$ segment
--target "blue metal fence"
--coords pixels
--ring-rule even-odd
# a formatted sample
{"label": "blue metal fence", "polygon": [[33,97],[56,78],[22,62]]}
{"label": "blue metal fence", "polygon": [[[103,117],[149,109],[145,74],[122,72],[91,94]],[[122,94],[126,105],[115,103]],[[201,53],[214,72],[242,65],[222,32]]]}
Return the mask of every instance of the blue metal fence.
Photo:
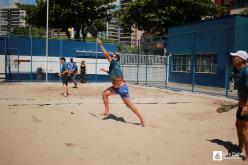
{"label": "blue metal fence", "polygon": [[[108,64],[103,55],[100,48],[96,42],[89,42],[61,40],[49,40],[48,61],[45,55],[45,39],[41,38],[24,37],[16,36],[0,36],[0,60],[1,62],[0,67],[0,71],[1,75],[5,75],[4,78],[8,81],[45,81],[45,77],[44,74],[48,73],[48,81],[58,81],[60,80],[55,73],[60,71],[59,57],[66,57],[67,61],[72,57],[78,66],[80,72],[80,65],[82,60],[86,61],[87,71],[87,76],[88,82],[100,82],[108,80],[108,76],[100,72],[99,68]],[[117,49],[117,45],[110,43],[103,44],[109,52],[115,52]]]}
{"label": "blue metal fence", "polygon": [[[246,41],[248,37],[248,27],[247,18],[239,17],[231,17],[223,19],[203,22],[172,28],[169,32],[166,45],[167,47],[167,53],[162,54],[167,56],[161,56],[161,45],[151,39],[143,44],[137,40],[138,45],[133,47],[122,46],[122,48],[133,54],[125,54],[122,52],[120,61],[126,81],[133,84],[177,90],[185,90],[193,92],[200,92],[221,95],[229,97],[236,97],[235,85],[237,77],[237,73],[234,74],[231,64],[229,53],[240,49],[248,51],[248,46]],[[6,79],[11,80],[28,79],[31,81],[37,80],[37,68],[44,68],[46,60],[42,59],[45,53],[45,40],[38,38],[30,38],[24,37],[20,38],[7,36],[9,37],[0,37],[0,55],[1,61],[5,61],[4,67],[7,74]],[[99,72],[100,67],[108,68],[109,64],[103,57],[100,49],[95,42],[66,41],[62,40],[49,40],[49,59],[48,76],[50,81],[60,81],[53,73],[59,68],[58,57],[64,56],[68,59],[73,57],[79,65],[82,59],[86,60],[88,80],[92,82],[109,81],[108,76]],[[117,51],[117,46],[113,44],[106,44],[105,47],[108,51],[113,52]],[[186,55],[190,58],[182,58],[181,64],[172,59],[176,56],[181,57]],[[160,52],[160,56],[153,54],[146,54],[153,52]],[[210,64],[206,62],[208,60],[208,56],[212,58]],[[199,58],[201,55],[205,58],[205,62]],[[16,59],[23,60],[16,64]],[[150,47],[153,51],[147,51]],[[28,67],[27,71],[25,71],[25,67]],[[159,51],[155,50],[159,47]],[[184,61],[187,59],[189,63]],[[43,70],[43,74],[47,71]]]}

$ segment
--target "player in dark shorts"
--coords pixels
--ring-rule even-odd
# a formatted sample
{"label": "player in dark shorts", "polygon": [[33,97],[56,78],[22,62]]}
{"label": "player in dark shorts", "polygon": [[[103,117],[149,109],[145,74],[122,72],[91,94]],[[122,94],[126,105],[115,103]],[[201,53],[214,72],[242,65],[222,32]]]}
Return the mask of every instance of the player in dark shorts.
{"label": "player in dark shorts", "polygon": [[247,63],[248,56],[247,52],[243,51],[238,51],[234,53],[230,53],[233,57],[232,56],[233,66],[238,70],[240,70],[238,81],[238,94],[239,106],[236,115],[236,122],[237,134],[239,143],[239,147],[242,152],[243,148],[245,149],[246,155],[244,161],[248,161],[248,66],[246,66],[246,61]]}
{"label": "player in dark shorts", "polygon": [[59,75],[62,79],[63,86],[64,90],[64,96],[67,97],[69,95],[68,90],[68,83],[70,80],[69,71],[69,67],[68,67],[69,65],[67,61],[66,63],[66,59],[63,57],[60,58],[60,63],[62,64],[61,73],[58,74],[58,77]]}
{"label": "player in dark shorts", "polygon": [[80,82],[82,83],[86,83],[87,79],[86,81],[86,65],[84,60],[82,60],[80,67]]}
{"label": "player in dark shorts", "polygon": [[77,88],[77,84],[76,77],[78,74],[78,67],[76,63],[76,62],[73,61],[73,58],[71,58],[70,61],[70,67],[71,65],[70,69],[71,79],[74,84],[74,87],[72,88]]}

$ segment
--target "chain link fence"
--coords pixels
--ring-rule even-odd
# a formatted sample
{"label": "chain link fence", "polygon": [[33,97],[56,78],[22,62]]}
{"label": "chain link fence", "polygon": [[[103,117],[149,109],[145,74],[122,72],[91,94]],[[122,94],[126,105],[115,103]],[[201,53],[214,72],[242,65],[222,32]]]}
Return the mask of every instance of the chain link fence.
{"label": "chain link fence", "polygon": [[[203,61],[200,66],[199,63],[191,63],[185,64],[186,59],[175,59],[176,56],[167,53],[166,47],[167,43],[166,36],[162,36],[160,37],[155,37],[155,39],[150,38],[145,40],[145,39],[135,42],[139,45],[134,45],[130,44],[130,46],[124,45],[120,51],[122,53],[120,62],[124,75],[126,81],[137,85],[157,87],[162,89],[181,90],[187,91],[204,93],[216,95],[220,95],[235,98],[237,98],[237,88],[235,85],[237,80],[235,80],[238,75],[232,75],[233,70],[230,66],[230,64],[226,65],[218,64],[209,64]],[[216,72],[223,74],[221,77],[216,74]],[[180,62],[180,65],[175,65],[176,61]],[[189,57],[188,61],[192,61],[191,57]],[[199,56],[197,53],[195,56]],[[207,75],[208,78],[204,77]],[[180,83],[177,81],[180,80]]]}

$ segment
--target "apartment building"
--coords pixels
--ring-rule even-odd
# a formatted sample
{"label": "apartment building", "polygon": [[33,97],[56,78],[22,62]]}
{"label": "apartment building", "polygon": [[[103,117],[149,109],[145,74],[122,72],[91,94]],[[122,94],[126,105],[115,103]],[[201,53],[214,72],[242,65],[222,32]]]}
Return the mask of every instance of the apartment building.
{"label": "apartment building", "polygon": [[118,19],[116,18],[112,18],[110,22],[107,22],[107,26],[106,35],[107,39],[109,39],[113,40],[117,42],[119,42],[120,38],[119,40],[120,36],[120,28],[118,24]]}
{"label": "apartment building", "polygon": [[[116,18],[112,18],[110,22],[107,23],[107,27],[106,36],[108,39],[116,40],[115,41],[125,45],[136,46],[137,46],[138,42],[138,40],[140,40],[143,33],[144,32],[137,29],[138,28],[131,27],[132,31],[131,33],[129,32],[125,32],[119,25],[118,19]],[[132,1],[133,0],[117,0],[116,3],[116,4],[118,7],[119,8],[124,8],[128,6]]]}
{"label": "apartment building", "polygon": [[21,10],[17,8],[0,8],[0,23],[1,21],[0,28],[0,34],[3,35],[4,35],[11,32],[17,27],[25,27],[26,25],[26,21],[24,19],[25,15],[26,17],[26,12],[25,10]]}

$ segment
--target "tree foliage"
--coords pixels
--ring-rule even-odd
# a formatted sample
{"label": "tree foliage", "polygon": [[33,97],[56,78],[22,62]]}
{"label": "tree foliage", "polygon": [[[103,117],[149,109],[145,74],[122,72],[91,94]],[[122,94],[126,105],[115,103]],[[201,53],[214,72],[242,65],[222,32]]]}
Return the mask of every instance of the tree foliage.
{"label": "tree foliage", "polygon": [[176,25],[194,21],[199,20],[206,16],[211,16],[215,17],[225,12],[225,8],[215,5],[212,1],[208,0],[136,0],[125,8],[119,10],[118,15],[120,22],[121,26],[126,30],[131,30],[130,27],[133,26],[138,27],[138,29],[143,30],[155,32],[166,32],[168,27],[172,25]]}
{"label": "tree foliage", "polygon": [[12,34],[22,36],[28,36],[30,35],[34,37],[43,37],[45,34],[45,29],[42,27],[38,28],[22,27],[18,27],[14,29],[12,33]]}
{"label": "tree foliage", "polygon": [[[68,36],[69,36],[68,28],[74,27],[75,31],[75,38],[79,38],[80,34],[80,29],[85,40],[85,38],[90,26],[94,23],[98,31],[106,30],[102,22],[105,22],[111,18],[112,10],[116,7],[112,2],[116,1],[114,0],[57,0],[49,0],[49,28],[58,28],[66,31]],[[45,27],[46,23],[46,1],[40,0],[36,0],[36,5],[17,4],[18,7],[27,11],[27,17],[25,18],[28,23],[40,27]]]}

